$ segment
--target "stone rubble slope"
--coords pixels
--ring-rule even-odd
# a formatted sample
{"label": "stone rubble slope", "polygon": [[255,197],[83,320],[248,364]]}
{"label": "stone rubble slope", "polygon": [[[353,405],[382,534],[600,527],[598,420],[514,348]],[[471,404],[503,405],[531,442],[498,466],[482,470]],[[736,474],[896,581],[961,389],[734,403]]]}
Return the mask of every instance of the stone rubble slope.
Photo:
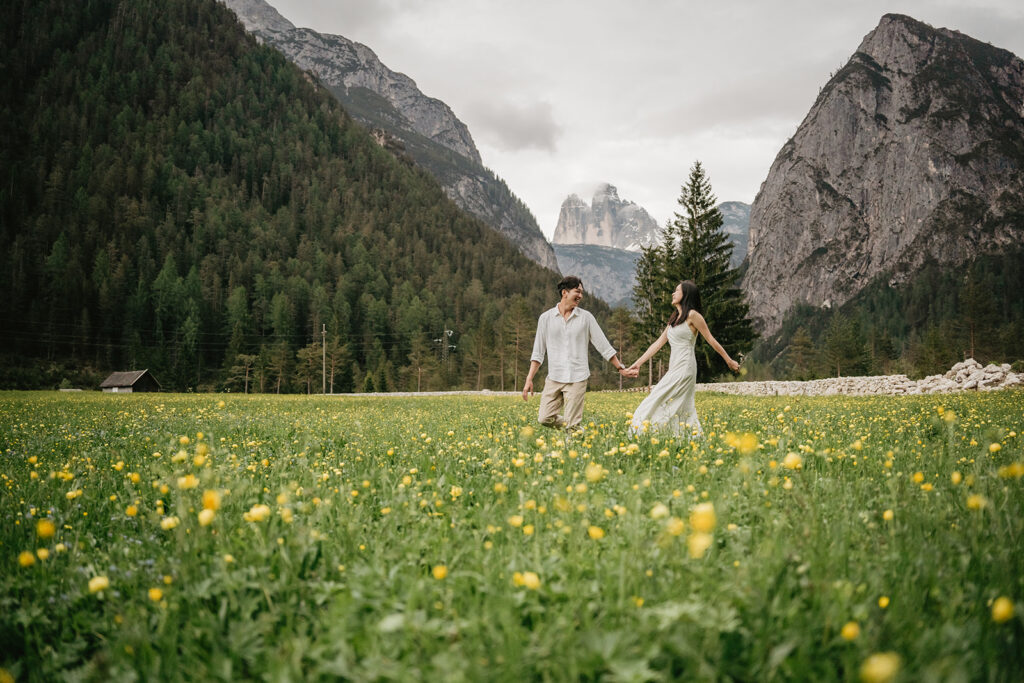
{"label": "stone rubble slope", "polygon": [[818,396],[841,395],[912,395],[974,391],[987,391],[1024,386],[1024,373],[1014,373],[1009,364],[983,366],[974,359],[968,359],[955,365],[943,375],[932,375],[919,380],[912,380],[905,375],[842,377],[805,381],[773,381],[698,383],[697,390],[746,395],[799,395]]}

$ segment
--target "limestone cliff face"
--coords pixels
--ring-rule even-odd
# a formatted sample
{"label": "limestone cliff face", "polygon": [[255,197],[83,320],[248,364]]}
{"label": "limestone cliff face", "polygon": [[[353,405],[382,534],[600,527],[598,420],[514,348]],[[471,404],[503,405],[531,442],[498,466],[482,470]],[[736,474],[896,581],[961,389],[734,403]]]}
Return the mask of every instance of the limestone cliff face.
{"label": "limestone cliff face", "polygon": [[658,240],[660,232],[657,222],[644,209],[633,202],[620,199],[616,188],[609,184],[602,184],[597,190],[589,206],[575,194],[569,196],[563,203],[553,239],[554,244],[583,244],[617,248],[638,252],[642,246],[649,246]]}
{"label": "limestone cliff face", "polygon": [[970,261],[977,254],[1020,243],[1024,230],[1024,62],[1012,54],[948,29],[935,29],[902,15],[886,15],[840,71],[827,83],[797,131],[779,153],[750,211],[749,268],[742,284],[761,332],[769,335],[779,328],[788,309],[801,301],[817,306],[843,304],[879,274],[896,287],[929,260],[954,268]]}
{"label": "limestone cliff face", "polygon": [[385,66],[370,48],[341,36],[321,34],[311,29],[297,28],[263,0],[225,0],[225,4],[235,11],[250,32],[263,42],[276,48],[299,67],[312,73],[336,96],[355,119],[370,129],[381,129],[393,138],[388,148],[397,147],[438,179],[448,196],[463,209],[476,216],[506,237],[532,260],[557,272],[557,259],[530,211],[509,189],[504,182],[484,166],[467,127],[443,101],[423,95],[412,79]]}

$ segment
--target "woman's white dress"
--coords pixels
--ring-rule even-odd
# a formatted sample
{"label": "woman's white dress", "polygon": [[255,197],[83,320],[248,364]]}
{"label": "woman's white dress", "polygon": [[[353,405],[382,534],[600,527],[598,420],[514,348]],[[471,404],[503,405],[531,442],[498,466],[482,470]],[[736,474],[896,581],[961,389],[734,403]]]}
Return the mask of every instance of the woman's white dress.
{"label": "woman's white dress", "polygon": [[668,371],[652,389],[650,393],[635,410],[630,429],[633,434],[644,431],[644,422],[648,422],[648,429],[666,430],[678,435],[693,436],[702,436],[702,429],[695,407],[696,361],[694,350],[696,336],[687,323],[683,322],[668,329],[668,341],[671,350]]}

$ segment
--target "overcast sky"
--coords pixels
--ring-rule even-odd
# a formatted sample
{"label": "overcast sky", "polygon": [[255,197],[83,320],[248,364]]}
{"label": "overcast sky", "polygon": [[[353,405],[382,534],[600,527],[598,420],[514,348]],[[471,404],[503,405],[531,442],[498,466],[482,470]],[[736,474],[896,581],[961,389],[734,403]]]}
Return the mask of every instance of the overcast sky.
{"label": "overcast sky", "polygon": [[903,13],[936,27],[947,27],[1024,56],[1024,3],[1020,0],[894,0],[890,1],[776,0],[504,0],[267,0],[295,25],[346,37],[371,47],[386,66],[410,76],[425,94],[445,101],[469,128],[484,162],[531,208],[547,238],[552,237],[562,201],[572,192],[588,201],[601,181],[618,186],[620,196],[646,208],[662,226],[672,216],[681,187],[694,160],[703,162],[719,200],[752,202],[779,149],[796,129],[830,75],[843,65],[885,13]]}

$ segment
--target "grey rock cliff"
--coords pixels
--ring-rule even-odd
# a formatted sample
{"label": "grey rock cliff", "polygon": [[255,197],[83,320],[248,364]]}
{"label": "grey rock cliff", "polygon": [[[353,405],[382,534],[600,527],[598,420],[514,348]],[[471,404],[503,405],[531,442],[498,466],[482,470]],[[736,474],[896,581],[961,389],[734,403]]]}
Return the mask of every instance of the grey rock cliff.
{"label": "grey rock cliff", "polygon": [[936,29],[902,15],[885,15],[841,70],[827,83],[797,131],[778,154],[750,212],[749,268],[742,284],[761,333],[776,332],[790,307],[801,301],[815,306],[843,304],[879,275],[896,287],[929,260],[953,268],[970,261],[976,255],[1020,243],[1024,232],[1024,62],[1012,54],[948,29]]}
{"label": "grey rock cliff", "polygon": [[468,129],[443,101],[423,95],[412,79],[385,66],[370,48],[341,36],[322,34],[307,28],[296,28],[263,0],[225,0],[225,4],[235,11],[248,30],[260,40],[277,49],[299,67],[312,73],[338,98],[353,117],[368,128],[385,130],[389,136],[377,136],[388,149],[401,151],[436,177],[449,197],[464,210],[476,216],[510,240],[520,251],[539,264],[557,271],[557,259],[530,211],[509,189],[503,181],[482,165],[481,158]]}
{"label": "grey rock cliff", "polygon": [[657,222],[644,209],[633,202],[620,199],[616,187],[606,183],[598,187],[589,206],[574,193],[563,202],[553,239],[554,244],[583,244],[617,248],[638,252],[642,246],[649,246],[659,238],[660,232]]}

